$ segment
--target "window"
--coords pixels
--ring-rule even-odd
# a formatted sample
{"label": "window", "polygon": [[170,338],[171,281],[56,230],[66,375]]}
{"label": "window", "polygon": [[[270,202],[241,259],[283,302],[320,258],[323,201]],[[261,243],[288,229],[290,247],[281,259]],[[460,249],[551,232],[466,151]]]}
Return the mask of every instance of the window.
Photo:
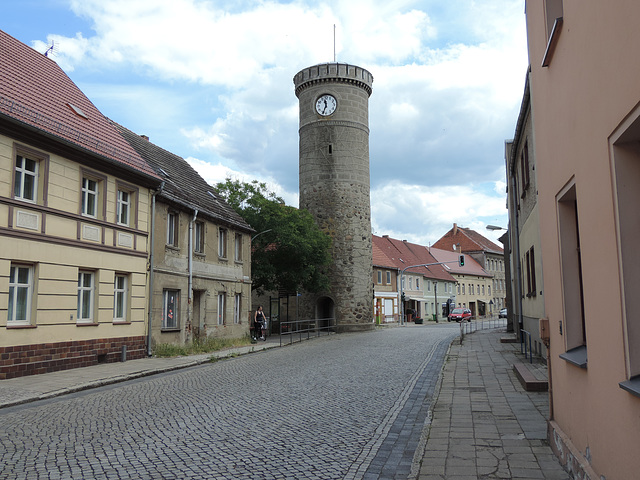
{"label": "window", "polygon": [[403,275],[401,278],[401,285],[402,289],[405,289],[406,287],[405,281],[405,277]]}
{"label": "window", "polygon": [[174,212],[169,211],[167,215],[167,245],[177,247],[178,245],[178,214]]}
{"label": "window", "polygon": [[626,356],[626,375],[628,380],[620,383],[620,387],[640,397],[640,322],[637,315],[640,310],[640,282],[637,270],[640,263],[640,250],[638,246],[638,207],[640,200],[640,108],[635,108],[625,119],[610,138],[610,155],[611,167],[614,175],[615,195],[615,214],[618,242],[619,281],[621,292],[621,306],[624,330],[624,349]]}
{"label": "window", "polygon": [[525,196],[525,192],[529,185],[530,180],[529,167],[528,145],[528,141],[525,141],[523,149],[521,153],[521,166],[520,164],[521,170],[522,194],[520,195],[523,197]]}
{"label": "window", "polygon": [[219,228],[218,245],[218,256],[222,258],[226,258],[227,256],[227,230],[224,228]]}
{"label": "window", "polygon": [[37,202],[38,178],[38,162],[20,155],[16,155],[16,163],[14,183],[14,197],[17,199],[33,202]]}
{"label": "window", "polygon": [[462,295],[465,295],[465,284],[462,284]]}
{"label": "window", "polygon": [[242,261],[243,257],[242,252],[243,245],[242,234],[236,232],[235,237],[235,255],[234,259],[238,262]]}
{"label": "window", "polygon": [[83,271],[79,271],[78,275],[77,296],[77,322],[93,322],[94,294],[94,272]]}
{"label": "window", "polygon": [[81,211],[84,216],[97,217],[98,209],[98,182],[89,178],[83,177],[82,184],[82,200]]}
{"label": "window", "polygon": [[457,287],[457,294],[460,294],[461,292],[460,284],[458,284]]}
{"label": "window", "polygon": [[470,284],[469,287],[469,293],[470,295],[474,295],[475,293],[474,285],[472,284]]}
{"label": "window", "polygon": [[380,284],[382,283],[382,271],[378,270],[377,273],[377,283]]}
{"label": "window", "polygon": [[121,225],[130,226],[131,204],[131,194],[128,192],[122,190],[118,190],[117,195],[117,223]]}
{"label": "window", "polygon": [[22,325],[29,325],[31,317],[30,313],[31,309],[33,277],[33,270],[31,266],[18,265],[12,264],[10,268],[8,308],[8,323]]}
{"label": "window", "polygon": [[389,285],[391,284],[391,273],[392,272],[388,271],[386,273],[386,284]]}
{"label": "window", "polygon": [[218,296],[218,325],[224,325],[225,323],[225,293],[219,293]]}
{"label": "window", "polygon": [[204,222],[194,222],[193,239],[193,246],[194,252],[199,253],[204,253],[205,228]]}
{"label": "window", "polygon": [[418,278],[416,278],[416,290],[419,290],[420,288],[420,279]]}
{"label": "window", "polygon": [[536,296],[536,285],[535,268],[535,264],[534,247],[532,246],[525,254],[526,281],[526,285],[527,289],[526,296],[529,297]]}
{"label": "window", "polygon": [[482,294],[484,297],[485,293],[485,286],[483,283],[482,288]]}
{"label": "window", "polygon": [[114,321],[122,322],[127,321],[127,303],[128,287],[127,276],[122,274],[116,274],[114,282]]}
{"label": "window", "polygon": [[545,12],[546,30],[546,34],[547,38],[550,37],[555,23],[557,18],[563,18],[563,0],[545,0],[544,3]]}
{"label": "window", "polygon": [[165,329],[175,329],[179,328],[178,319],[179,321],[179,304],[180,290],[164,290],[163,295],[163,305],[162,328]]}
{"label": "window", "polygon": [[489,285],[487,286],[488,292],[488,296],[491,296],[491,286]]}
{"label": "window", "polygon": [[[562,357],[568,361],[582,367],[586,367],[586,334],[585,325],[582,272],[580,250],[579,225],[575,184],[560,193],[557,202],[560,248],[560,264],[562,275],[562,290],[564,301],[564,333],[567,352],[583,347],[584,351],[584,357],[580,356],[580,361],[575,361],[576,357],[572,355]],[[578,351],[572,353],[582,353]]]}
{"label": "window", "polygon": [[236,294],[234,300],[234,324],[239,324],[240,322],[241,308],[241,294]]}
{"label": "window", "polygon": [[426,282],[427,287],[427,291],[430,292],[431,290],[431,282],[429,281]]}
{"label": "window", "polygon": [[412,290],[413,288],[413,277],[409,277],[409,289]]}

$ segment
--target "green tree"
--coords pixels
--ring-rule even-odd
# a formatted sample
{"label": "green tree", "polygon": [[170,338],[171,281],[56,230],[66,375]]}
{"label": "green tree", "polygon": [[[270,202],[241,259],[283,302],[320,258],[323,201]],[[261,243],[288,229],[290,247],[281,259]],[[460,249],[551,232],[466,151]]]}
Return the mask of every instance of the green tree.
{"label": "green tree", "polygon": [[331,260],[331,238],[320,230],[309,212],[285,205],[284,200],[268,189],[266,184],[256,181],[247,183],[227,178],[225,182],[221,182],[215,185],[216,192],[256,230],[252,243],[252,289],[258,292],[282,290],[291,293],[302,291],[318,292],[326,289],[329,285],[326,269]]}

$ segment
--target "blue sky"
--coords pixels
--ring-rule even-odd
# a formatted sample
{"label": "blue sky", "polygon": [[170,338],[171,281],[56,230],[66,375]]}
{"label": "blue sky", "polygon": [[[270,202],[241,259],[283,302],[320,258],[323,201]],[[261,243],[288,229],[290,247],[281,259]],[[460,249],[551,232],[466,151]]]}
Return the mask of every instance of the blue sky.
{"label": "blue sky", "polygon": [[56,47],[52,57],[105,115],[139,134],[147,134],[152,142],[188,160],[210,184],[232,178],[264,181],[294,206],[298,201],[298,107],[291,78],[303,67],[334,60],[334,37],[337,61],[366,67],[375,77],[370,102],[370,140],[372,227],[375,233],[427,245],[438,240],[455,222],[496,240],[500,233],[485,231],[485,224],[507,225],[504,161],[504,140],[512,138],[523,91],[527,64],[524,0],[295,0],[291,1],[111,0],[4,0],[0,29],[43,53],[53,41]]}

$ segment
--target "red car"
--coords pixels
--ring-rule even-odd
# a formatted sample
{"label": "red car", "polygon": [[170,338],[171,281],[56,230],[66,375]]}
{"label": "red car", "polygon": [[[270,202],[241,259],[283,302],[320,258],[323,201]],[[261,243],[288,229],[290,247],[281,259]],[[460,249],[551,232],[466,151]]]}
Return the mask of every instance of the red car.
{"label": "red car", "polygon": [[448,322],[455,321],[460,322],[465,320],[470,321],[472,314],[469,308],[456,308],[448,315]]}

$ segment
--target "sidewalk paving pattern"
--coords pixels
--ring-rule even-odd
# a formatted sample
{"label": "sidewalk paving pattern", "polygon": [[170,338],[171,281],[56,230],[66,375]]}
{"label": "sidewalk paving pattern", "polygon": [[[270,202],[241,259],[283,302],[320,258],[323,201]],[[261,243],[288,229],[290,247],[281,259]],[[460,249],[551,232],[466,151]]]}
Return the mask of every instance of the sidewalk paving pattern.
{"label": "sidewalk paving pattern", "polygon": [[[427,368],[432,356],[443,358],[452,337],[448,336],[433,344],[398,397],[380,424],[374,437],[362,447],[361,453],[343,478],[348,479],[395,479],[428,480],[505,479],[510,478],[563,480],[568,478],[546,441],[546,416],[548,412],[547,392],[524,392],[513,371],[513,364],[523,361],[518,344],[500,344],[505,329],[481,331],[465,336],[462,346],[457,339],[451,345],[440,377],[440,369]],[[0,407],[22,408],[20,404],[141,377],[206,363],[213,354],[169,359],[153,358],[76,369],[42,375],[0,381]],[[233,356],[279,346],[278,338],[274,337],[263,343],[217,353],[218,357]],[[401,328],[437,331],[444,331],[444,326],[426,325]],[[264,470],[264,478],[302,478],[289,473],[278,475]],[[315,470],[308,478],[323,478],[322,473]],[[334,478],[337,471],[327,473],[326,478]],[[0,478],[4,478],[0,463]],[[263,360],[269,363],[269,355]]]}

